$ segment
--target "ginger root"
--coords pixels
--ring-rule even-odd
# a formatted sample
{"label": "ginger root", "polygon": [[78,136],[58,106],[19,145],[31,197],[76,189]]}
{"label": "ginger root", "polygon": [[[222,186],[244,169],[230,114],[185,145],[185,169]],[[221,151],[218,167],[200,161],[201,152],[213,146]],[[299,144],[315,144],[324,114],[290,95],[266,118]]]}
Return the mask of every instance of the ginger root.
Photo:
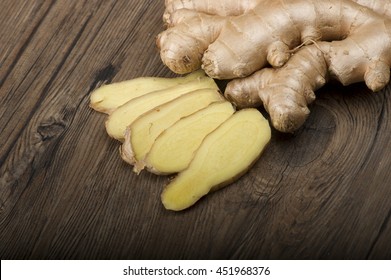
{"label": "ginger root", "polygon": [[[305,0],[262,0],[243,1],[240,8],[218,12],[218,6],[232,7],[232,0],[218,1],[195,0],[179,1],[166,1],[167,6],[165,16],[169,28],[159,35],[157,41],[162,60],[172,71],[179,73],[187,73],[202,67],[209,76],[220,79],[235,79],[226,87],[225,96],[239,107],[243,108],[263,105],[269,113],[273,126],[283,132],[293,132],[303,124],[309,113],[308,106],[315,98],[314,92],[332,78],[345,85],[364,81],[371,90],[378,91],[388,84],[390,76],[391,56],[391,4],[382,1],[362,0],[329,0],[325,1]],[[276,69],[262,69],[269,65]]]}
{"label": "ginger root", "polygon": [[244,109],[237,112],[224,122],[220,126],[205,137],[190,163],[188,167],[182,172],[166,186],[161,196],[163,204],[166,209],[177,211],[185,209],[191,206],[204,196],[210,192],[218,189],[232,182],[245,173],[259,157],[269,141],[271,136],[271,130],[268,122],[257,109]]}
{"label": "ginger root", "polygon": [[166,89],[180,84],[184,84],[206,76],[205,75],[204,71],[200,70],[190,73],[188,76],[172,78],[152,77],[141,77],[133,79],[115,83],[104,85],[93,91],[90,97],[90,107],[99,112],[110,114],[121,105],[133,99],[151,92]]}
{"label": "ginger root", "polygon": [[122,158],[130,164],[134,165],[133,171],[139,174],[145,165],[145,157],[158,136],[168,128],[182,118],[187,116],[201,109],[206,107],[213,102],[222,101],[223,99],[222,95],[216,90],[210,89],[201,89],[186,94],[155,108],[140,116],[127,127],[125,134],[125,140],[120,149]]}
{"label": "ginger root", "polygon": [[162,175],[177,173],[185,169],[189,164],[192,159],[193,155],[198,148],[205,137],[230,117],[236,111],[230,103],[226,101],[215,102],[203,109],[183,118],[162,132],[156,139],[144,160],[147,170],[155,174]]}
{"label": "ginger root", "polygon": [[124,134],[127,127],[129,125],[141,115],[162,104],[175,99],[189,92],[200,89],[210,89],[219,90],[214,80],[208,77],[202,77],[192,81],[165,89],[151,92],[133,99],[120,106],[108,116],[106,123],[106,130],[109,135],[110,136],[122,142],[124,141]]}
{"label": "ginger root", "polygon": [[[232,102],[242,108],[251,107],[257,104],[263,104],[269,113],[273,126],[277,129],[284,132],[294,132],[305,122],[310,112],[307,106],[315,100],[314,92],[331,79],[340,81],[343,85],[347,85],[364,80],[369,89],[375,92],[380,90],[389,83],[391,60],[374,60],[362,55],[365,49],[361,48],[365,44],[369,45],[374,36],[370,36],[367,42],[361,41],[361,45],[357,44],[351,45],[351,41],[320,42],[315,45],[307,46],[298,51],[282,68],[274,69],[265,68],[245,78],[233,80],[226,88],[225,96]],[[357,58],[352,60],[345,52],[347,45],[351,56]]]}
{"label": "ginger root", "polygon": [[[167,209],[180,210],[187,208],[194,204],[197,200],[211,191],[231,183],[242,175],[254,164],[269,141],[271,136],[271,130],[268,122],[257,109],[246,109],[236,112],[235,107],[224,98],[213,79],[204,75],[195,79],[191,79],[184,83],[156,91],[144,92],[137,97],[131,98],[122,105],[116,108],[108,117],[106,123],[107,132],[116,139],[124,141],[120,148],[121,158],[133,166],[133,171],[139,174],[143,168],[160,175],[179,173],[176,179],[169,184],[162,193],[162,201]],[[113,84],[111,94],[117,93],[121,96],[114,100],[123,100],[123,91],[115,89],[117,85]],[[142,81],[149,84],[150,78],[138,78],[142,88],[145,88]],[[127,84],[132,85],[131,79]]]}

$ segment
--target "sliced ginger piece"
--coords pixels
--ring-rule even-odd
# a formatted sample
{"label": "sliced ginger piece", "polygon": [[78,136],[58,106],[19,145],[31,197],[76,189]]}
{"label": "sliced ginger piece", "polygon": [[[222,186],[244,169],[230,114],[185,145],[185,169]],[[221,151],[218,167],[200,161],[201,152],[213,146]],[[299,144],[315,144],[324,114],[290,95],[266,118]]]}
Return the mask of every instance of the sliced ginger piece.
{"label": "sliced ginger piece", "polygon": [[128,126],[125,133],[125,140],[120,150],[122,158],[127,162],[134,165],[134,172],[139,173],[145,166],[144,159],[157,137],[164,131],[182,118],[187,116],[201,109],[206,107],[210,104],[217,101],[223,101],[224,99],[219,91],[211,89],[201,89],[186,94],[153,109],[142,115]]}
{"label": "sliced ginger piece", "polygon": [[208,77],[200,78],[193,81],[163,90],[151,92],[133,99],[119,107],[109,115],[106,124],[106,130],[109,135],[110,136],[122,142],[124,141],[124,134],[127,126],[131,124],[134,120],[143,114],[156,107],[172,100],[184,94],[191,92],[195,90],[208,88],[210,89],[219,90],[214,80]]}
{"label": "sliced ginger piece", "polygon": [[179,173],[177,177],[167,185],[161,195],[162,203],[166,209],[178,211],[185,209],[191,206],[208,193],[231,183],[245,173],[255,162],[260,156],[271,137],[271,130],[268,122],[257,109],[243,109],[233,115],[205,138],[194,156],[187,169]]}
{"label": "sliced ginger piece", "polygon": [[173,78],[151,77],[141,77],[121,82],[104,85],[93,91],[90,97],[90,107],[99,112],[110,114],[117,108],[128,101],[151,92],[165,89],[182,84],[184,84],[206,76],[202,70],[199,70],[185,76]]}
{"label": "sliced ginger piece", "polygon": [[235,111],[230,102],[223,101],[211,104],[205,108],[181,119],[163,132],[158,136],[144,160],[147,169],[151,172],[160,175],[165,175],[179,172],[183,170],[189,165],[194,153],[198,148],[205,137],[231,116]]}

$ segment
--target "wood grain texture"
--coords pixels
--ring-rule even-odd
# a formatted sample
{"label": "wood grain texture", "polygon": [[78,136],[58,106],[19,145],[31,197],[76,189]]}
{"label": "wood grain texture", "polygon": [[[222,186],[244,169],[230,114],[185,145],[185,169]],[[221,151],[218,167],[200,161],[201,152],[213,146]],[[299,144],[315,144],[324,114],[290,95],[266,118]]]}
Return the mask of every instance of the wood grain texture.
{"label": "wood grain texture", "polygon": [[330,85],[317,92],[318,99],[311,107],[311,117],[295,135],[286,135],[273,131],[272,141],[262,157],[248,173],[235,183],[201,200],[198,204],[184,212],[176,213],[164,210],[159,196],[167,179],[144,172],[137,177],[118,155],[118,143],[107,136],[104,127],[105,116],[88,108],[90,92],[103,83],[115,82],[142,76],[174,76],[161,62],[154,43],[155,37],[163,28],[161,19],[164,1],[38,0],[31,1],[3,0],[0,7],[0,259],[303,259],[389,259],[391,255],[391,86],[374,95],[361,84],[343,88],[338,85]]}

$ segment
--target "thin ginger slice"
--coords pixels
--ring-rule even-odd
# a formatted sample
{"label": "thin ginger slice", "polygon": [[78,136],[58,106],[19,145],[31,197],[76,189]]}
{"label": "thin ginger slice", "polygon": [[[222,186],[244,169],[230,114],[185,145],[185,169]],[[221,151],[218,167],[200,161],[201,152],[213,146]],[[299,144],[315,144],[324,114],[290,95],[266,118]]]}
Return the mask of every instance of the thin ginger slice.
{"label": "thin ginger slice", "polygon": [[120,150],[122,158],[127,162],[134,165],[133,171],[139,173],[145,166],[144,159],[157,137],[164,131],[182,118],[187,116],[201,109],[206,107],[210,104],[217,101],[223,101],[224,99],[220,93],[216,90],[210,89],[201,89],[186,94],[153,109],[142,115],[128,126],[125,133],[125,140]]}
{"label": "thin ginger slice", "polygon": [[156,107],[177,98],[182,95],[198,89],[203,89],[207,88],[211,89],[218,90],[218,87],[214,81],[214,80],[208,77],[200,78],[193,81],[166,89],[152,92],[149,93],[131,100],[119,107],[110,115],[108,117],[105,124],[108,135],[122,142],[124,141],[124,134],[127,126],[131,124],[134,120],[143,114]]}
{"label": "thin ginger slice", "polygon": [[189,165],[194,153],[198,148],[205,137],[231,116],[235,111],[234,107],[229,102],[223,101],[221,102],[215,102],[203,109],[183,118],[162,132],[156,139],[144,160],[147,169],[151,172],[160,175],[165,175],[179,172],[183,170]]}
{"label": "thin ginger slice", "polygon": [[193,205],[201,198],[210,192],[231,183],[245,173],[255,163],[270,140],[271,136],[271,130],[268,122],[257,109],[243,109],[232,116],[204,139],[201,145],[195,154],[187,169],[179,173],[177,177],[166,186],[161,195],[162,203],[166,209],[178,211],[185,209]]}
{"label": "thin ginger slice", "polygon": [[199,70],[182,77],[171,78],[153,77],[141,77],[125,81],[104,85],[93,91],[90,97],[90,107],[99,112],[110,114],[117,108],[128,101],[151,92],[165,89],[192,81],[206,76],[202,70]]}

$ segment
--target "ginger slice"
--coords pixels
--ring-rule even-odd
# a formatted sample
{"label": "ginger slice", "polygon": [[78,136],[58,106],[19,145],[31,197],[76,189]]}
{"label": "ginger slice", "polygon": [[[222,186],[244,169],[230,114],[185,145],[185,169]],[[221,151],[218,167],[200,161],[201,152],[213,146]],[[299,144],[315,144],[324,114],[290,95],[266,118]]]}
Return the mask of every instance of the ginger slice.
{"label": "ginger slice", "polygon": [[191,73],[183,77],[170,78],[154,77],[141,77],[125,81],[104,85],[93,91],[90,97],[90,107],[99,112],[110,114],[117,108],[128,101],[151,92],[165,89],[192,81],[206,76],[202,69]]}
{"label": "ginger slice", "polygon": [[181,119],[205,107],[214,102],[225,100],[217,90],[209,89],[200,89],[181,96],[173,100],[155,108],[142,115],[128,126],[125,133],[125,140],[120,150],[122,158],[127,162],[134,165],[134,172],[138,173],[145,167],[144,158],[150,149],[156,139],[162,132]]}
{"label": "ginger slice", "polygon": [[258,159],[271,137],[271,130],[268,122],[257,109],[243,109],[232,116],[204,139],[187,169],[179,173],[177,177],[167,185],[161,195],[162,203],[166,209],[178,211],[185,209],[193,205],[202,197],[212,191],[231,183],[245,173],[255,162]]}
{"label": "ginger slice", "polygon": [[190,82],[166,89],[149,93],[131,100],[116,109],[108,118],[105,124],[107,133],[112,137],[122,142],[124,141],[124,134],[126,127],[134,121],[138,117],[152,109],[160,105],[170,101],[182,95],[198,89],[203,89],[208,88],[217,90],[218,88],[214,80],[208,77],[203,77]]}
{"label": "ginger slice", "polygon": [[234,107],[228,102],[224,101],[222,102],[216,102],[188,116],[183,118],[164,131],[158,136],[144,160],[146,167],[149,171],[158,175],[165,175],[179,172],[183,170],[189,165],[194,153],[198,148],[205,137],[231,116],[235,111]]}

